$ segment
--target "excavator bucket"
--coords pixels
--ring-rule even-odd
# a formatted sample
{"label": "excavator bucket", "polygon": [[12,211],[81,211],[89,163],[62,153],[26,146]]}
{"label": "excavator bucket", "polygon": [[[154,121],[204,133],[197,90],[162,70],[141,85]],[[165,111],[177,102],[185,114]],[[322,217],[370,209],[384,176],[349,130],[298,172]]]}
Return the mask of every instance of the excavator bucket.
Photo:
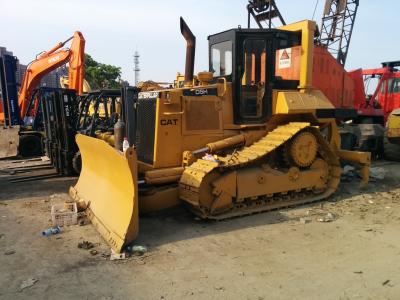
{"label": "excavator bucket", "polygon": [[82,168],[79,179],[76,185],[70,189],[70,195],[80,206],[84,204],[86,211],[88,217],[97,230],[116,253],[120,253],[124,247],[135,239],[138,234],[138,200],[137,177],[137,158],[134,148],[129,148],[124,154],[116,150],[105,142],[101,140],[82,135],[77,135],[76,140],[79,147],[82,159]]}
{"label": "excavator bucket", "polygon": [[0,158],[13,157],[17,156],[17,150],[19,142],[19,136],[18,132],[19,130],[18,126],[13,128],[0,128]]}

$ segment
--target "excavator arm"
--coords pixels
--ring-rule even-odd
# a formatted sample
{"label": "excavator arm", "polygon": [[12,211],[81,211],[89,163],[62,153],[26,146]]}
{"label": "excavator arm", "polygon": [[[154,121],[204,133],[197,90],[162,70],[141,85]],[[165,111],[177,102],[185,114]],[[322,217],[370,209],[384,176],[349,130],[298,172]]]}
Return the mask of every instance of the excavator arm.
{"label": "excavator arm", "polygon": [[[84,72],[84,54],[85,40],[82,34],[77,31],[74,36],[65,41],[66,42],[59,43],[50,50],[46,52],[41,53],[28,67],[21,85],[18,101],[20,110],[21,120],[25,117],[27,113],[33,92],[40,83],[40,80],[47,74],[61,66],[69,62],[69,88],[76,90],[78,94],[81,94],[83,90]],[[73,40],[70,49],[60,49],[71,40]]]}
{"label": "excavator arm", "polygon": [[83,91],[84,81],[84,60],[85,54],[84,52],[85,40],[80,32],[75,32],[74,36],[73,41],[70,48],[69,71],[69,89],[73,89],[76,90],[78,95],[81,95]]}

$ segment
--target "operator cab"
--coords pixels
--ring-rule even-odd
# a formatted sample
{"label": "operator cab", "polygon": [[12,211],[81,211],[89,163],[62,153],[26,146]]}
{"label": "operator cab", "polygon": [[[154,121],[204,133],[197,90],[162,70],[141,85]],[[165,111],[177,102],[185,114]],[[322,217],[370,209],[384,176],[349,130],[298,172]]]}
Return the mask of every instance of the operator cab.
{"label": "operator cab", "polygon": [[208,37],[209,43],[209,65],[215,79],[224,77],[228,82],[232,82],[235,124],[255,124],[265,122],[272,114],[272,90],[298,90],[300,75],[301,33],[274,29],[244,29],[238,28],[219,33]]}

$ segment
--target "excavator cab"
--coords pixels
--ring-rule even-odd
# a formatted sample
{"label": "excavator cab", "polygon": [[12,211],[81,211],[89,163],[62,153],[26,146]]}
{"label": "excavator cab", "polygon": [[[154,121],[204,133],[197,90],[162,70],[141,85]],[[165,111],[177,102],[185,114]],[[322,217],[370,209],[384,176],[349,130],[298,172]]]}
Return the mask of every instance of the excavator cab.
{"label": "excavator cab", "polygon": [[210,71],[217,78],[223,77],[228,82],[233,82],[233,106],[235,124],[264,123],[272,114],[272,94],[274,89],[297,90],[299,83],[299,65],[295,67],[291,65],[293,60],[292,55],[297,54],[295,58],[298,64],[299,53],[292,50],[300,47],[301,41],[301,32],[284,31],[273,29],[244,29],[239,28],[209,36]]}

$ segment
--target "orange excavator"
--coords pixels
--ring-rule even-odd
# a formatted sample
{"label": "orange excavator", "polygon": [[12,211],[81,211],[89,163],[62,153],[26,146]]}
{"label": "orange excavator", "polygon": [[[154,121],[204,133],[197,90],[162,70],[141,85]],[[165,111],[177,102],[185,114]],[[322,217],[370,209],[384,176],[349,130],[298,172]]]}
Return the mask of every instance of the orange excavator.
{"label": "orange excavator", "polygon": [[[76,31],[73,36],[63,42],[59,43],[49,50],[39,54],[34,61],[29,64],[24,76],[19,92],[18,101],[18,105],[20,118],[19,141],[18,152],[23,156],[33,156],[42,154],[43,150],[43,123],[40,116],[40,99],[36,97],[35,92],[44,76],[61,66],[69,63],[69,89],[75,90],[78,95],[82,94],[84,82],[84,56],[85,40],[81,32]],[[0,138],[5,145],[0,145],[0,156],[6,156],[15,155],[17,150],[16,143],[11,139],[18,140],[18,137],[10,138],[10,134],[5,134],[8,138]],[[72,40],[70,48],[63,47]],[[0,119],[0,123],[4,121]]]}
{"label": "orange excavator", "polygon": [[[64,42],[60,42],[50,50],[42,53],[29,65],[24,77],[21,87],[18,101],[20,109],[20,114],[23,119],[26,116],[33,92],[39,84],[41,79],[48,73],[69,62],[69,89],[75,89],[79,95],[83,92],[84,70],[84,54],[85,40],[82,33],[78,32],[75,32],[73,37],[71,37]],[[67,43],[72,40],[71,48],[67,49],[62,49],[65,45]]]}

